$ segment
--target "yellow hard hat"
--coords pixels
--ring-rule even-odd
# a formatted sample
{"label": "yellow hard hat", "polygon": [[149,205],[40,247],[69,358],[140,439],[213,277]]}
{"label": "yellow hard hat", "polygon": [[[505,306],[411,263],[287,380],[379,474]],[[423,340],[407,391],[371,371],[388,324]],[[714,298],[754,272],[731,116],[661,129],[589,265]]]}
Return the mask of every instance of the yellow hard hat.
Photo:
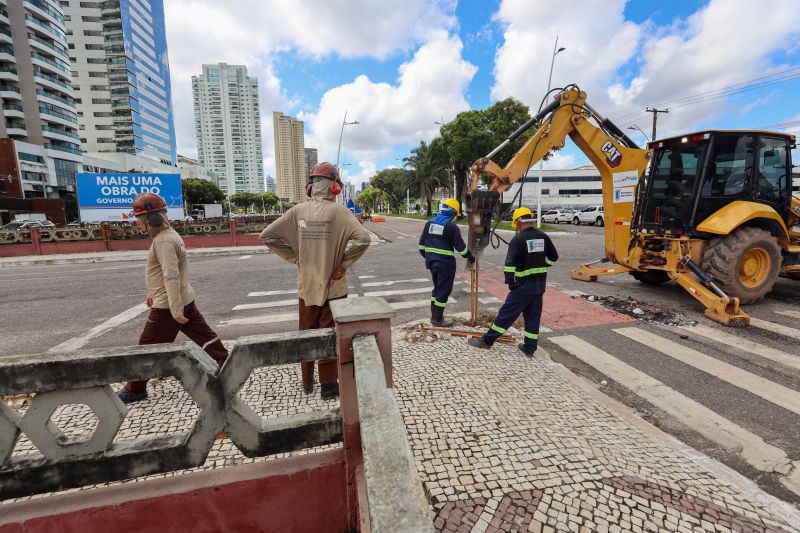
{"label": "yellow hard hat", "polygon": [[448,198],[442,202],[443,205],[447,205],[455,210],[458,216],[461,216],[460,209],[460,204],[457,199],[452,198]]}
{"label": "yellow hard hat", "polygon": [[517,221],[519,218],[528,217],[532,219],[534,218],[532,211],[526,207],[516,208],[513,213],[512,218],[512,227],[515,228],[517,227]]}

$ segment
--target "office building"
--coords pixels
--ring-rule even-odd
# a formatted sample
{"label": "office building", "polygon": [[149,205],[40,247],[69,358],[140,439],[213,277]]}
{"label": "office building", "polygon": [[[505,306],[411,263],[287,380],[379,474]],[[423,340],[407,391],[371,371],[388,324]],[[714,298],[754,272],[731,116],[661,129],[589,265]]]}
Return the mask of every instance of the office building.
{"label": "office building", "polygon": [[76,0],[60,0],[66,19],[67,37],[83,150],[88,153],[123,152],[140,156],[168,165],[176,165],[177,159],[163,5],[163,0],[107,0],[100,2],[88,2]]}
{"label": "office building", "polygon": [[209,171],[217,175],[219,188],[227,195],[239,192],[263,192],[264,184],[260,114],[257,78],[248,77],[246,66],[219,63],[214,65],[202,65],[202,75],[192,77],[195,120],[199,162]]}
{"label": "office building", "polygon": [[209,181],[217,185],[217,177],[213,172],[209,172],[199,161],[182,155],[177,155],[177,162],[178,170],[181,175],[181,179],[199,179]]}
{"label": "office building", "polygon": [[273,193],[276,193],[276,185],[275,178],[267,173],[266,180],[266,190]]}
{"label": "office building", "polygon": [[303,122],[279,112],[273,112],[273,120],[276,172],[278,196],[293,202],[300,202],[306,198],[305,187],[307,177],[306,168],[306,155],[304,145],[304,126]]}
{"label": "office building", "polygon": [[309,177],[311,172],[313,168],[318,162],[318,152],[316,148],[304,148],[305,159],[306,173],[306,177]]}
{"label": "office building", "polygon": [[24,150],[20,157],[22,162],[18,184],[27,198],[44,197],[59,198],[74,203],[74,173],[82,159],[75,102],[67,47],[65,19],[61,6],[53,0],[0,0],[0,116],[0,137],[37,147],[38,153],[33,155]]}

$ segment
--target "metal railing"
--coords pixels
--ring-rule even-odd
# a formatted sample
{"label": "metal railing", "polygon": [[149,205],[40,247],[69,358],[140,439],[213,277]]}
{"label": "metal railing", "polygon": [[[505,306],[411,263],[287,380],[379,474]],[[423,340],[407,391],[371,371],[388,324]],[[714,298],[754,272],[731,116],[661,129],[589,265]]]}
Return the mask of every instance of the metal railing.
{"label": "metal railing", "polygon": [[77,155],[81,155],[84,153],[80,149],[51,143],[44,143],[43,146],[47,149],[55,150],[65,152],[71,153]]}
{"label": "metal railing", "polygon": [[31,22],[37,26],[42,28],[55,37],[61,42],[65,42],[66,40],[65,36],[59,29],[55,28],[49,24],[45,24],[45,23],[26,13],[24,18],[28,21]]}
{"label": "metal railing", "polygon": [[59,79],[49,75],[37,70],[34,71],[34,76],[48,81],[66,89],[71,91],[73,90],[71,85]]}
{"label": "metal railing", "polygon": [[40,113],[50,115],[70,122],[78,125],[78,121],[76,116],[71,115],[54,110],[44,106],[39,105],[39,109]]}
{"label": "metal railing", "polygon": [[32,40],[45,46],[49,49],[60,55],[67,60],[69,60],[69,57],[67,51],[57,46],[53,43],[45,40],[33,33],[28,32],[28,39]]}
{"label": "metal railing", "polygon": [[63,15],[53,10],[47,5],[39,0],[24,0],[24,2],[32,5],[37,8],[46,13],[61,24],[64,25],[65,21]]}
{"label": "metal railing", "polygon": [[43,125],[42,128],[43,131],[47,131],[52,133],[61,135],[69,137],[79,141],[80,139],[80,135],[76,133],[70,131]]}
{"label": "metal railing", "polygon": [[5,66],[0,66],[0,72],[11,72],[9,73],[17,74],[17,70],[15,67]]}
{"label": "metal railing", "polygon": [[0,84],[0,92],[5,91],[14,92],[19,94],[21,91],[18,87],[4,84]]}
{"label": "metal railing", "polygon": [[66,74],[70,74],[70,69],[66,66],[46,57],[41,54],[32,51],[31,54],[32,59],[35,59],[43,62],[57,69]]}
{"label": "metal railing", "polygon": [[36,94],[43,97],[49,98],[69,106],[74,108],[76,104],[75,104],[74,100],[67,99],[45,90],[41,89],[37,89]]}
{"label": "metal railing", "polygon": [[3,104],[3,106],[2,106],[4,110],[13,110],[23,112],[24,110],[25,109],[21,106],[16,104]]}

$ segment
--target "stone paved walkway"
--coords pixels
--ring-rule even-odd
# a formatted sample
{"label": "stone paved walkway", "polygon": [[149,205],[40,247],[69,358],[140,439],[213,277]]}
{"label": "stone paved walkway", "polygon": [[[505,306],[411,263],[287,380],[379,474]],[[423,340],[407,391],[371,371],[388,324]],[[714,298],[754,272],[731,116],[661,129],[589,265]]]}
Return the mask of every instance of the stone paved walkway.
{"label": "stone paved walkway", "polygon": [[[431,501],[437,530],[446,532],[545,531],[681,531],[800,532],[800,511],[768,495],[725,467],[710,468],[714,463],[665,437],[607,407],[610,401],[546,358],[527,359],[512,346],[497,346],[489,352],[471,348],[461,339],[406,343],[403,332],[396,329],[394,351],[396,392],[419,472]],[[150,399],[133,406],[115,440],[189,430],[197,409],[176,380],[152,380],[149,385]],[[321,402],[318,393],[306,396],[299,386],[299,364],[257,370],[243,388],[243,397],[260,415],[272,417],[333,407],[334,401]],[[227,438],[217,440],[202,470],[271,459],[246,459]],[[55,414],[54,421],[71,436],[84,432],[94,424],[90,413],[78,406],[67,406]],[[24,436],[13,453],[39,455]],[[182,475],[172,472],[151,477]]]}

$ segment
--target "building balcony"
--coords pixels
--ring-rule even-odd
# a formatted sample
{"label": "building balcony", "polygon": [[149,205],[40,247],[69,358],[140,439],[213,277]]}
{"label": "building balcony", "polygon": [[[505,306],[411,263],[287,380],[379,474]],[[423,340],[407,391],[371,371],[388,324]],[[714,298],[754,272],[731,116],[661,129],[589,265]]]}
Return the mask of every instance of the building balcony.
{"label": "building balcony", "polygon": [[19,82],[19,77],[18,77],[16,68],[9,66],[4,65],[0,65],[0,80],[7,81],[12,81]]}
{"label": "building balcony", "polygon": [[0,98],[7,100],[22,100],[21,93],[19,88],[15,86],[4,84],[0,84]]}
{"label": "building balcony", "polygon": [[4,46],[0,46],[0,62],[16,63],[16,59],[12,48]]}
{"label": "building balcony", "polygon": [[74,100],[65,98],[53,93],[40,89],[36,90],[38,100],[42,103],[47,103],[58,106],[66,106],[70,111],[75,112],[75,104]]}
{"label": "building balcony", "polygon": [[63,31],[65,31],[64,18],[62,15],[51,8],[45,3],[38,0],[24,0],[23,3],[26,7],[34,13],[44,18]]}
{"label": "building balcony", "polygon": [[5,22],[5,23],[10,25],[10,20],[9,20],[7,11],[4,9],[0,8],[0,22]]}
{"label": "building balcony", "polygon": [[42,106],[40,106],[39,109],[42,119],[48,121],[63,125],[70,127],[77,127],[78,122],[77,117]]}
{"label": "building balcony", "polygon": [[7,135],[12,136],[18,136],[27,137],[27,132],[26,127],[24,123],[6,122],[6,131]]}
{"label": "building balcony", "polygon": [[9,29],[4,27],[0,27],[0,43],[5,43],[12,44],[13,42],[10,30]]}
{"label": "building balcony", "polygon": [[[51,143],[44,143],[44,148],[48,150],[59,152],[62,154],[71,154],[74,156],[78,156],[77,161],[82,161],[82,153],[80,149],[75,145],[62,145]],[[53,157],[59,158],[59,155],[49,154]],[[76,160],[76,158],[72,157],[67,157],[67,159]]]}
{"label": "building balcony", "polygon": [[33,33],[28,32],[28,38],[29,44],[34,48],[46,53],[50,53],[62,58],[65,62],[69,62],[69,57],[67,51],[59,45],[51,41],[42,38]]}
{"label": "building balcony", "polygon": [[46,71],[58,75],[67,76],[71,76],[71,73],[68,67],[51,59],[50,59],[43,55],[36,52],[31,52],[31,59],[33,64]]}
{"label": "building balcony", "polygon": [[35,32],[53,38],[57,41],[66,45],[67,43],[65,33],[64,31],[48,23],[46,23],[26,13],[25,16],[27,26]]}
{"label": "building balcony", "polygon": [[46,88],[48,88],[63,92],[70,96],[74,96],[74,91],[71,84],[40,71],[34,71],[34,77],[36,78],[36,82]]}
{"label": "building balcony", "polygon": [[67,142],[70,143],[80,142],[80,136],[76,133],[62,129],[54,128],[43,124],[42,129],[43,136],[54,140]]}
{"label": "building balcony", "polygon": [[3,113],[6,118],[17,118],[24,119],[25,117],[24,109],[21,105],[9,103],[5,103],[2,107],[3,109]]}

